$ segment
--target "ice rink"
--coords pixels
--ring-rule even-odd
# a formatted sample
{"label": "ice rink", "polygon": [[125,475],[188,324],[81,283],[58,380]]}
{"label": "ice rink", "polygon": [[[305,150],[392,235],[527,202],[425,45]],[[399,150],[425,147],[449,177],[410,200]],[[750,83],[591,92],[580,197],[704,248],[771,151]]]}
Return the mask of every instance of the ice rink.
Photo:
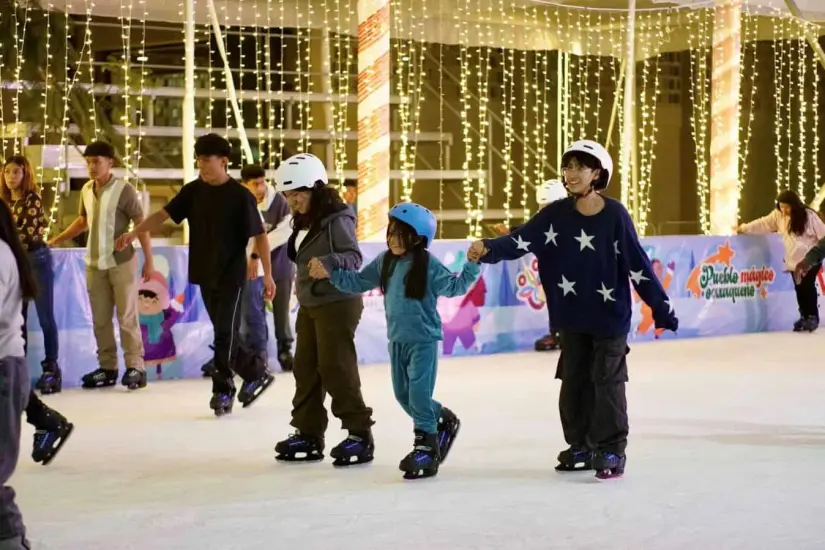
{"label": "ice rink", "polygon": [[[629,359],[631,380],[628,391],[631,432],[626,476],[598,483],[591,473],[555,474],[555,456],[564,446],[557,411],[556,353],[528,353],[443,360],[435,395],[461,417],[464,426],[448,460],[434,480],[403,481],[397,463],[412,447],[412,425],[394,401],[387,366],[363,367],[364,398],[375,410],[376,461],[370,465],[342,470],[332,468],[329,457],[321,464],[285,465],[274,462],[273,445],[291,432],[288,423],[293,384],[291,375],[280,375],[270,389],[250,410],[237,407],[232,417],[216,419],[207,407],[211,386],[204,380],[162,382],[130,395],[122,388],[92,391],[72,390],[45,400],[77,425],[73,436],[50,467],[35,465],[30,459],[32,430],[26,424],[20,465],[12,481],[27,522],[33,549],[64,550],[334,550],[471,549],[796,550],[825,548],[825,331],[812,335],[779,333],[634,345]],[[331,448],[344,434],[332,418],[326,447]]]}

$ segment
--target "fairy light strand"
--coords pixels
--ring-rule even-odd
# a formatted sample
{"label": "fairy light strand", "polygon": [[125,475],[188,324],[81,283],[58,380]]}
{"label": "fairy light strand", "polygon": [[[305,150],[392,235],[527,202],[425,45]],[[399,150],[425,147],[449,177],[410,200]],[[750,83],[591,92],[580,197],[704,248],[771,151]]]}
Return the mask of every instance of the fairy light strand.
{"label": "fairy light strand", "polygon": [[[740,81],[746,85],[748,94],[745,100],[744,86],[740,86],[739,95],[739,101],[741,108],[747,108],[747,116],[743,117],[740,108],[740,135],[744,136],[739,145],[739,156],[740,174],[738,192],[740,197],[748,175],[749,168],[748,163],[750,148],[750,143],[753,132],[752,127],[756,110],[755,97],[759,73],[758,50],[758,17],[751,14],[746,5],[742,20],[742,30],[743,38],[740,56]],[[741,129],[741,124],[745,125]]]}
{"label": "fairy light strand", "polygon": [[706,235],[710,234],[710,194],[709,169],[707,156],[708,138],[707,133],[709,118],[709,104],[708,81],[709,73],[708,64],[709,14],[708,10],[688,10],[687,14],[689,34],[688,39],[690,50],[690,79],[689,94],[692,107],[691,130],[695,148],[696,162],[697,195],[699,211],[699,222],[702,233]]}

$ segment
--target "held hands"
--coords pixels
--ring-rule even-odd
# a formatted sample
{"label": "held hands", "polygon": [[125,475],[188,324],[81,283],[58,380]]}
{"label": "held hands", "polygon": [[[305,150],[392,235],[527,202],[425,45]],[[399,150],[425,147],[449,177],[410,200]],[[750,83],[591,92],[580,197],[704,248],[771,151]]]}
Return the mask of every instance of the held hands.
{"label": "held hands", "polygon": [[310,277],[314,279],[326,279],[330,278],[330,274],[324,266],[322,262],[317,258],[312,258],[308,263],[308,268]]}
{"label": "held hands", "polygon": [[507,227],[502,223],[498,223],[493,226],[493,230],[498,234],[502,236],[509,234],[509,231]]}
{"label": "held hands", "polygon": [[800,284],[805,275],[810,271],[811,266],[807,265],[805,261],[800,261],[796,266],[793,271],[793,277],[796,284]]}
{"label": "held hands", "polygon": [[467,255],[467,259],[475,263],[479,262],[480,258],[486,255],[488,251],[482,240],[472,242],[468,250]]}
{"label": "held hands", "polygon": [[118,237],[115,243],[115,247],[117,251],[121,251],[133,243],[137,236],[134,232],[127,232]]}

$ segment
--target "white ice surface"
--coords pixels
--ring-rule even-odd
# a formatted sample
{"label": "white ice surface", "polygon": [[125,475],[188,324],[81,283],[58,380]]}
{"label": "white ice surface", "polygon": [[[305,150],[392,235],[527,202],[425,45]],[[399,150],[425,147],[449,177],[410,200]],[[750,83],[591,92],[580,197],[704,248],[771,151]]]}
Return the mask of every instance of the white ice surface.
{"label": "white ice surface", "polygon": [[[374,464],[347,470],[334,470],[329,461],[310,465],[280,465],[273,460],[273,444],[287,435],[293,378],[283,374],[252,409],[237,408],[231,418],[215,419],[207,407],[210,388],[206,381],[163,382],[129,395],[122,388],[91,392],[73,390],[46,400],[76,423],[75,434],[52,465],[42,468],[29,460],[32,433],[27,426],[19,468],[13,480],[35,550],[172,550],[505,549],[782,550],[825,549],[825,335],[763,334],[751,336],[638,344],[630,355],[631,382],[628,391],[631,432],[627,474],[621,479],[597,483],[590,472],[562,475],[553,472],[557,452],[564,447],[557,413],[556,353],[526,353],[442,361],[436,395],[463,419],[463,429],[450,457],[436,479],[405,483],[396,465],[411,446],[412,425],[394,402],[387,366],[366,367],[362,371],[365,398],[375,408],[377,453]],[[332,418],[328,447],[344,436]]]}

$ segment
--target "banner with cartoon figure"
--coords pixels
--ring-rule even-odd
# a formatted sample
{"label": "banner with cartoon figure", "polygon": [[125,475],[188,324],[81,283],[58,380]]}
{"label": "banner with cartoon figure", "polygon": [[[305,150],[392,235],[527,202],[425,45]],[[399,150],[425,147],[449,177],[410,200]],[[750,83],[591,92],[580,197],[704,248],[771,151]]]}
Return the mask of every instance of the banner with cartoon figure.
{"label": "banner with cartoon figure", "polygon": [[[669,295],[681,322],[678,334],[656,331],[650,309],[635,294],[630,340],[653,340],[659,338],[683,338],[790,329],[798,315],[791,275],[784,273],[782,244],[778,237],[739,236],[731,237],[666,237],[643,239],[643,245],[652,262],[653,271]],[[465,296],[438,300],[443,326],[442,356],[494,353],[528,349],[549,330],[546,297],[539,277],[536,259],[531,254],[516,261],[484,266],[481,275]],[[156,272],[149,281],[141,282],[138,290],[139,318],[145,349],[145,360],[150,378],[200,377],[200,366],[211,358],[212,330],[197,287],[187,283],[188,248],[184,247],[156,247],[154,251]],[[54,250],[55,289],[55,316],[58,327],[65,387],[76,386],[81,375],[96,368],[96,353],[85,281],[83,249]],[[386,336],[383,299],[379,288],[364,294],[365,309],[355,339],[361,364],[388,362]],[[467,241],[435,241],[430,251],[455,273],[466,261]],[[29,309],[29,361],[32,377],[38,376],[44,347],[35,309]],[[386,248],[381,243],[362,243],[365,264]],[[270,364],[277,369],[275,341],[270,339]],[[298,307],[293,292],[291,307],[293,323]],[[820,275],[819,288],[825,291],[825,279]],[[270,336],[275,332],[269,315]]]}

